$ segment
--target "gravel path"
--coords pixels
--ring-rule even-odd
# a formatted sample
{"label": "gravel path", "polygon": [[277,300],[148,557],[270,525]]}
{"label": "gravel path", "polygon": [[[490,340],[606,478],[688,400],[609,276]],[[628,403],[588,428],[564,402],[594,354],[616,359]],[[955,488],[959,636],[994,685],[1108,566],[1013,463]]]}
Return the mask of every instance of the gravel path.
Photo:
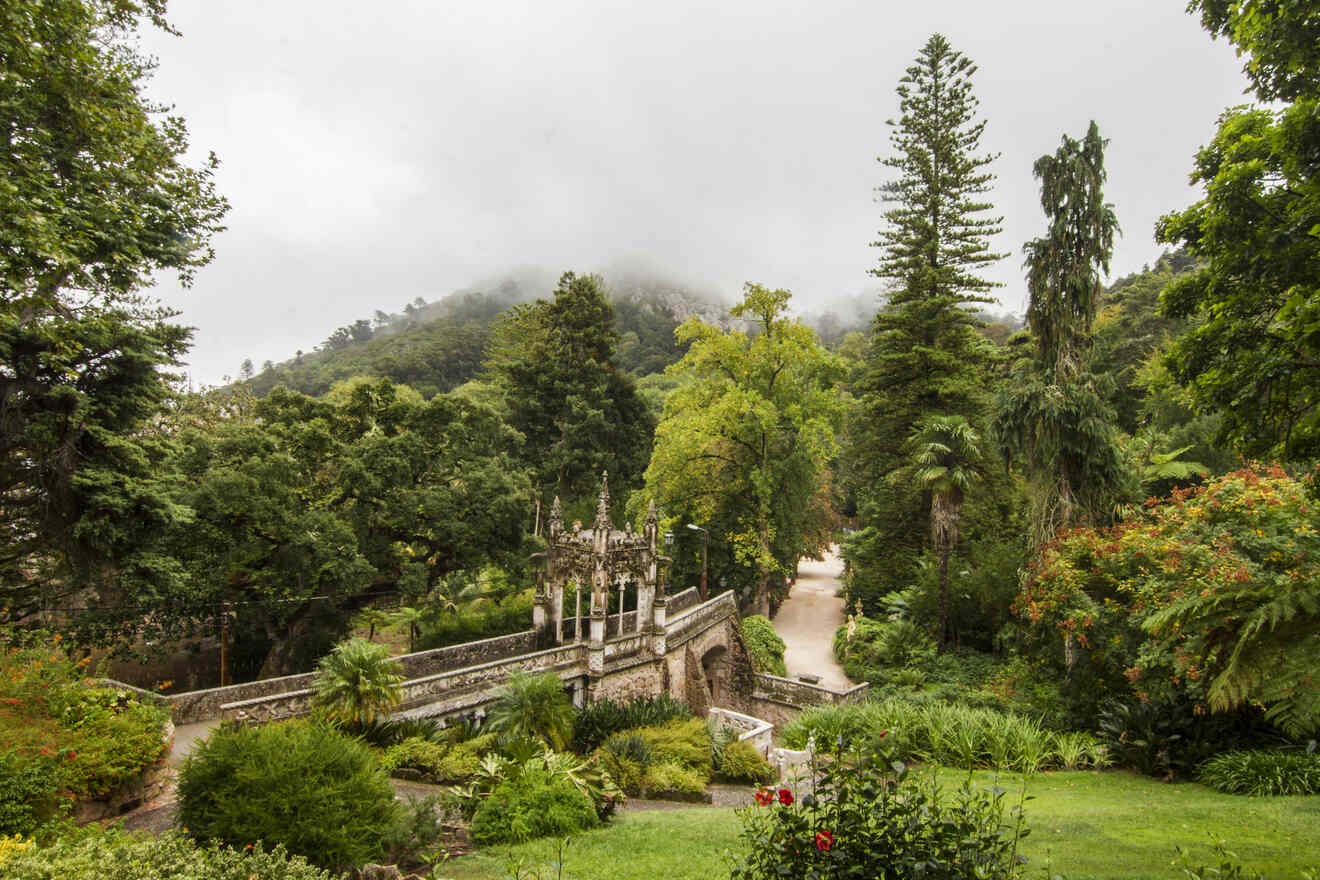
{"label": "gravel path", "polygon": [[844,621],[844,600],[835,594],[840,586],[838,577],[842,570],[842,562],[833,546],[822,561],[805,560],[800,563],[797,581],[772,622],[787,647],[785,658],[789,679],[806,674],[820,676],[820,685],[843,691],[853,686],[833,657],[832,642],[835,631]]}

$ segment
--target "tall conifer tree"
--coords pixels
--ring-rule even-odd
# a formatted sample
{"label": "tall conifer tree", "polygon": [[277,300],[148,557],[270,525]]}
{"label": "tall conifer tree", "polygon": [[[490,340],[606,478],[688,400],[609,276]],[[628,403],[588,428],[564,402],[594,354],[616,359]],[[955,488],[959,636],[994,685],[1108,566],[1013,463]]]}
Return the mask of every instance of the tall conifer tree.
{"label": "tall conifer tree", "polygon": [[1092,327],[1100,294],[1101,272],[1107,272],[1118,224],[1112,206],[1104,200],[1104,142],[1094,121],[1082,141],[1065,135],[1055,155],[1044,155],[1034,164],[1034,174],[1041,182],[1041,204],[1050,225],[1046,235],[1024,245],[1029,291],[1027,316],[1036,344],[1035,362],[1020,369],[1001,397],[996,427],[1006,456],[1024,458],[1033,486],[1034,541],[1038,544],[1052,538],[1059,527],[1076,522],[1103,519],[1124,487],[1127,476],[1116,440],[1115,415],[1104,399],[1107,379],[1088,372]]}
{"label": "tall conifer tree", "polygon": [[878,160],[898,175],[877,189],[889,209],[884,213],[885,224],[873,246],[882,249],[879,266],[870,272],[893,283],[884,306],[875,318],[865,371],[858,388],[862,399],[851,434],[853,482],[864,527],[846,551],[854,567],[854,588],[864,598],[909,585],[925,540],[929,501],[919,489],[886,478],[904,466],[906,442],[914,427],[926,417],[960,415],[975,423],[985,411],[984,381],[991,357],[989,345],[974,331],[978,321],[971,305],[993,302],[987,295],[997,285],[979,273],[1004,255],[992,251],[989,240],[1000,231],[1001,217],[986,216],[994,206],[984,199],[995,177],[987,170],[997,155],[980,152],[980,140],[985,128],[971,82],[977,66],[937,33],[929,39],[898,84],[901,116],[890,121],[892,154]]}

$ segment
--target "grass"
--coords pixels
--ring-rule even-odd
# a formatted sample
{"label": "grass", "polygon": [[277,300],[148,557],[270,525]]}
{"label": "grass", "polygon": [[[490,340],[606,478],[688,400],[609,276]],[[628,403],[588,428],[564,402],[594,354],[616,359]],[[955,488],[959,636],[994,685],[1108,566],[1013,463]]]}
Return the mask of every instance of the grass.
{"label": "grass", "polygon": [[[1047,863],[1051,874],[1074,880],[1170,880],[1184,876],[1172,864],[1177,846],[1185,846],[1199,862],[1212,862],[1211,839],[1224,840],[1246,865],[1272,879],[1300,880],[1302,871],[1320,866],[1320,797],[1247,797],[1221,794],[1197,783],[1170,785],[1123,772],[1072,771],[1041,774],[1028,779],[1025,811],[1031,833],[1021,846],[1029,861],[1027,877],[1040,878]],[[625,814],[608,827],[580,835],[566,850],[564,880],[714,880],[729,876],[726,854],[740,848],[740,822],[732,810],[702,808]],[[558,875],[550,868],[557,858],[552,841],[540,841],[518,847],[482,851],[438,868],[436,877],[458,880],[487,880],[511,876],[505,865],[510,856],[524,859],[524,869],[540,869],[548,879]],[[1006,798],[1016,803],[1022,776],[975,772],[977,784],[998,784],[1009,792]],[[941,771],[941,779],[952,788],[966,776],[963,771]]]}
{"label": "grass", "polygon": [[[740,824],[732,809],[693,808],[671,810],[624,813],[605,828],[592,830],[576,837],[565,852],[564,880],[714,880],[730,873],[723,853],[738,849]],[[507,865],[521,857],[525,870],[540,870],[546,879],[558,877],[551,867],[558,858],[554,840],[543,840],[512,847],[493,847],[436,868],[435,877],[457,880],[488,880],[515,876]]]}

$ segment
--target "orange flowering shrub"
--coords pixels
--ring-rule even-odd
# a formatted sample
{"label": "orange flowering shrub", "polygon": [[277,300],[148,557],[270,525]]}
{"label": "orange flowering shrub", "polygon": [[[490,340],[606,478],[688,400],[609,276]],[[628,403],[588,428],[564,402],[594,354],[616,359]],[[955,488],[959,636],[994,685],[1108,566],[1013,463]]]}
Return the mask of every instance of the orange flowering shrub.
{"label": "orange flowering shrub", "polygon": [[1084,665],[1095,688],[1112,693],[1130,689],[1140,699],[1179,690],[1222,709],[1250,700],[1271,701],[1275,696],[1258,666],[1313,648],[1320,615],[1320,534],[1316,503],[1304,484],[1277,467],[1251,467],[1236,471],[1195,489],[1179,491],[1165,501],[1150,500],[1138,519],[1107,529],[1082,528],[1062,533],[1037,555],[1013,608],[1037,642],[1053,646],[1056,658],[1072,670]]}

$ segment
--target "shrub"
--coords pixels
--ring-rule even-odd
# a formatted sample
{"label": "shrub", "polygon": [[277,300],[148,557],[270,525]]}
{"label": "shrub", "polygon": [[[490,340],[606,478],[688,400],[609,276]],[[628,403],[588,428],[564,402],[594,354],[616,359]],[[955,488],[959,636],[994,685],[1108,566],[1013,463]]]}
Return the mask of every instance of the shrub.
{"label": "shrub", "polygon": [[643,792],[650,795],[672,794],[687,795],[704,795],[706,788],[706,780],[703,775],[688,767],[674,762],[665,761],[650,765],[643,774],[642,787]]}
{"label": "shrub", "polygon": [[615,735],[609,739],[603,747],[605,751],[615,757],[630,760],[642,767],[647,767],[654,763],[655,757],[653,749],[647,739],[638,733],[630,732]]}
{"label": "shrub", "polygon": [[1019,877],[1017,842],[1025,833],[1020,812],[1006,822],[1003,795],[971,789],[970,780],[950,796],[940,789],[932,774],[914,780],[899,763],[897,772],[890,772],[892,755],[866,754],[839,755],[837,760],[817,769],[820,778],[813,793],[796,800],[788,789],[758,793],[757,805],[739,810],[748,853],[732,872],[732,880],[758,880],[765,877],[810,877],[825,880],[848,877],[935,878],[950,880]]}
{"label": "shrub", "polygon": [[629,757],[612,753],[605,746],[596,752],[596,759],[618,788],[629,796],[639,796],[643,793],[646,774],[650,764],[643,764]]}
{"label": "shrub", "polygon": [[598,761],[618,787],[628,794],[636,796],[643,794],[646,784],[647,771],[656,762],[656,756],[649,742],[635,731],[613,735],[596,753]]}
{"label": "shrub", "polygon": [[655,762],[673,762],[707,775],[711,771],[710,733],[704,721],[692,718],[685,720],[674,720],[658,726],[636,729],[635,734],[645,741],[653,753]]}
{"label": "shrub", "polygon": [[805,711],[784,727],[782,737],[790,748],[805,748],[812,737],[818,748],[855,747],[882,739],[886,748],[902,759],[912,757],[963,768],[991,767],[1029,773],[1061,763],[1053,734],[1029,718],[987,709],[935,702],[916,704],[895,698],[853,704],[817,707]]}
{"label": "shrub", "polygon": [[58,802],[56,785],[52,768],[44,762],[25,760],[14,751],[0,752],[0,837],[30,834],[54,813]]}
{"label": "shrub", "polygon": [[852,637],[848,639],[848,626],[842,627],[836,632],[833,643],[836,656],[845,665],[851,662],[864,667],[885,669],[889,668],[920,667],[936,658],[936,645],[926,631],[912,622],[904,619],[879,621],[857,616],[854,622]]}
{"label": "shrub", "polygon": [[4,865],[12,856],[25,851],[33,846],[34,842],[30,840],[26,840],[20,835],[9,836],[0,834],[0,866]]}
{"label": "shrub", "polygon": [[440,817],[441,797],[434,795],[419,799],[411,797],[401,806],[399,819],[391,826],[383,842],[387,861],[394,864],[417,860],[423,853],[432,852],[443,836],[445,830]]}
{"label": "shrub", "polygon": [[517,776],[498,785],[478,808],[472,820],[471,831],[473,840],[479,844],[522,842],[544,836],[565,836],[598,825],[600,820],[590,801],[568,780],[536,767],[526,767]]}
{"label": "shrub", "polygon": [[200,847],[184,836],[171,832],[158,838],[130,836],[117,831],[86,833],[58,840],[48,847],[33,847],[9,855],[4,864],[4,877],[8,880],[49,880],[54,877],[80,880],[282,880],[331,880],[330,874],[278,849],[269,852],[258,842],[252,848]]}
{"label": "shrub", "polygon": [[267,845],[281,845],[317,865],[339,870],[379,857],[383,840],[399,815],[388,780],[366,745],[322,723],[299,721],[260,727],[220,727],[194,749],[181,767],[178,786],[180,823],[198,840],[215,839],[237,847],[263,840]]}
{"label": "shrub", "polygon": [[614,734],[629,729],[659,725],[672,720],[692,717],[692,712],[686,703],[675,699],[666,693],[653,697],[639,697],[623,703],[607,700],[596,702],[577,712],[574,718],[572,745],[572,750],[581,754],[591,753]]}
{"label": "shrub", "polygon": [[328,718],[354,726],[368,724],[400,703],[402,696],[401,685],[405,679],[401,663],[390,658],[388,648],[360,638],[354,638],[341,643],[328,655],[321,659],[312,687],[314,692],[313,705]]}
{"label": "shrub", "polygon": [[786,645],[782,638],[778,635],[769,619],[761,615],[752,615],[742,619],[741,624],[742,637],[754,668],[759,672],[782,676],[787,674],[784,658]]}
{"label": "shrub", "polygon": [[721,777],[733,782],[767,783],[775,779],[775,771],[762,758],[758,751],[750,744],[744,741],[733,740],[726,745],[721,754],[717,770]]}
{"label": "shrub", "polygon": [[1227,752],[1211,758],[1202,765],[1199,772],[1199,781],[1221,792],[1256,796],[1320,794],[1320,754],[1301,752],[1282,752],[1255,750]]}
{"label": "shrub", "polygon": [[488,713],[486,724],[488,730],[497,734],[502,742],[524,738],[537,739],[558,750],[566,747],[572,735],[573,723],[573,706],[561,680],[552,671],[533,675],[515,671]]}
{"label": "shrub", "polygon": [[[127,690],[108,688],[83,677],[82,665],[49,648],[0,648],[0,742],[10,753],[6,775],[18,774],[28,779],[36,765],[56,790],[81,798],[103,796],[124,784],[161,758],[165,747],[162,733],[169,716],[163,708],[136,700]],[[11,784],[8,794],[0,791],[0,812],[15,805],[14,790],[34,784],[30,781]],[[36,795],[36,802],[44,802],[45,794]]]}
{"label": "shrub", "polygon": [[386,749],[381,761],[382,767],[391,774],[400,769],[412,771],[420,780],[435,784],[450,784],[464,782],[476,776],[480,767],[480,756],[475,748],[468,743],[454,744],[432,742],[415,736]]}
{"label": "shrub", "polygon": [[378,718],[368,723],[346,727],[347,731],[359,737],[372,746],[384,749],[410,739],[422,739],[434,742],[452,741],[452,730],[442,727],[437,720],[429,718]]}

